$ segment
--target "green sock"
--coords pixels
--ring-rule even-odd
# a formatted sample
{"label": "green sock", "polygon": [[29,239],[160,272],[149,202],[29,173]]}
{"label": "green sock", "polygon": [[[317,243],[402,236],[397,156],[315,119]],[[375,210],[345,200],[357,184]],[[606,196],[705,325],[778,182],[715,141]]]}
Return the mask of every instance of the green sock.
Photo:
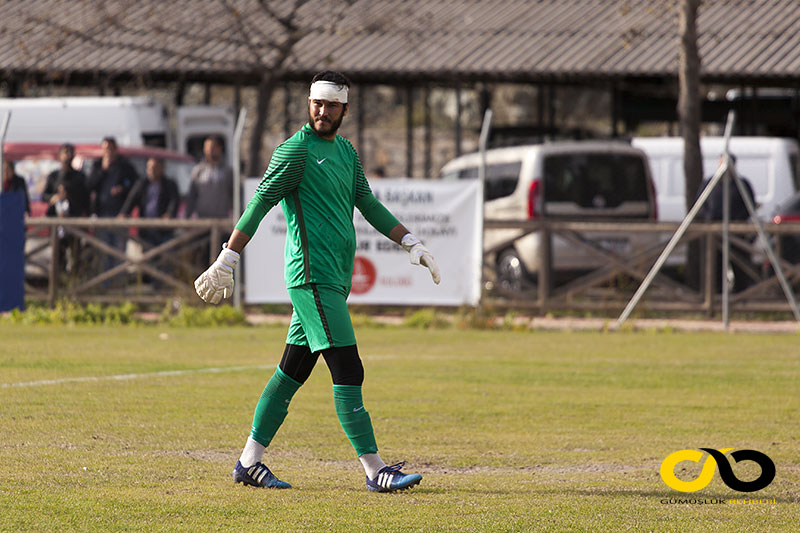
{"label": "green sock", "polygon": [[288,414],[288,406],[293,396],[302,384],[288,376],[278,367],[266,386],[255,409],[251,433],[252,439],[267,447]]}
{"label": "green sock", "polygon": [[341,425],[347,437],[356,451],[358,456],[368,453],[377,453],[377,446],[370,417],[363,404],[361,386],[345,385],[333,385],[333,394],[336,411]]}

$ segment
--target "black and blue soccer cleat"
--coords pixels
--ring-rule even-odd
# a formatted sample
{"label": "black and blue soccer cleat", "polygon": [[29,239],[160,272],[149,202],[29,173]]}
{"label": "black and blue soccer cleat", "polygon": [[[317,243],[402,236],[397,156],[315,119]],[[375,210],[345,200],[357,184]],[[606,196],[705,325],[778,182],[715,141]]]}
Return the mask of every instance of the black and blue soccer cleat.
{"label": "black and blue soccer cleat", "polygon": [[393,465],[383,467],[372,480],[366,477],[366,487],[368,491],[379,492],[393,492],[407,489],[419,484],[422,478],[421,474],[405,474],[399,470],[405,465],[405,460]]}
{"label": "black and blue soccer cleat", "polygon": [[280,480],[263,464],[259,462],[252,466],[244,468],[238,460],[232,474],[234,482],[257,487],[284,489],[291,488],[290,484]]}

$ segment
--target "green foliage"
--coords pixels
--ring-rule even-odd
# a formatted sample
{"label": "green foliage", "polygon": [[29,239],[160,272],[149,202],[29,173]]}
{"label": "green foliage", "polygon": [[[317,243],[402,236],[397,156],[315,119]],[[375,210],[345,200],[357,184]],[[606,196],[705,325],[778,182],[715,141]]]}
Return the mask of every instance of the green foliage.
{"label": "green foliage", "polygon": [[421,309],[416,311],[409,311],[404,320],[403,325],[407,327],[425,329],[442,329],[451,327],[451,323],[446,316],[433,309]]}
{"label": "green foliage", "polygon": [[61,300],[52,308],[39,305],[29,305],[25,311],[14,309],[5,320],[19,324],[53,324],[60,325],[91,324],[116,325],[140,323],[135,314],[137,310],[135,304],[128,302],[118,305],[104,306],[92,303],[85,305],[76,304],[67,300]]}
{"label": "green foliage", "polygon": [[374,320],[371,316],[365,313],[355,313],[351,311],[350,314],[352,326],[356,329],[363,327],[383,327],[383,324]]}
{"label": "green foliage", "polygon": [[161,314],[158,322],[176,327],[205,327],[228,326],[247,325],[246,315],[241,311],[229,305],[196,307],[188,305],[179,305],[167,304]]}

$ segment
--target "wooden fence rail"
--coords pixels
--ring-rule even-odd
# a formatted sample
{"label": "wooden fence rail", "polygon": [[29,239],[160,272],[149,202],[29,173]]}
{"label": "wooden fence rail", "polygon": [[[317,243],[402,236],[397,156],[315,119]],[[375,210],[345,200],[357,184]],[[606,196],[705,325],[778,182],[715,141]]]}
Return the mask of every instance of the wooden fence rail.
{"label": "wooden fence rail", "polygon": [[[233,225],[230,219],[181,220],[90,218],[29,218],[26,222],[26,298],[46,302],[52,306],[60,299],[117,303],[124,301],[145,302],[163,302],[173,297],[192,295],[192,280],[216,258],[222,242],[232,230]],[[138,230],[157,230],[169,232],[163,242],[154,246],[137,236]],[[119,242],[125,243],[124,248],[113,246],[104,236],[115,231]]]}
{"label": "wooden fence rail", "polygon": [[[53,304],[62,299],[118,303],[126,300],[145,303],[165,302],[176,296],[187,297],[193,294],[192,280],[215,259],[222,242],[233,229],[231,219],[181,220],[76,218],[31,218],[27,220],[26,271],[26,298]],[[657,223],[534,221],[485,220],[485,230],[516,229],[515,236],[486,250],[484,257],[484,279],[491,285],[496,254],[523,235],[537,231],[546,245],[541,247],[542,267],[535,278],[520,291],[508,292],[497,286],[485,291],[482,302],[499,307],[528,308],[542,313],[552,310],[589,310],[622,311],[677,227],[678,223]],[[644,310],[701,312],[710,316],[719,311],[721,304],[715,280],[718,267],[715,263],[722,227],[721,223],[695,223],[690,228],[681,243],[699,242],[704,265],[699,288],[690,287],[682,276],[667,272],[658,275],[639,307]],[[788,312],[789,308],[772,269],[763,265],[765,256],[749,223],[730,224],[731,241],[745,250],[756,261],[739,264],[750,280],[748,288],[731,295],[731,310]],[[564,240],[571,246],[597,258],[600,265],[564,281],[555,277],[552,242],[556,236]],[[616,235],[622,238],[643,234],[648,245],[628,254],[603,247],[591,237],[598,233]],[[170,230],[171,236],[158,246],[149,245],[136,235],[136,230]],[[778,243],[774,236],[792,236],[800,241],[800,225],[766,225],[766,232]],[[800,288],[800,265],[783,259],[781,265],[795,292]],[[118,248],[101,238],[104,231],[115,231],[128,238],[125,248]]]}

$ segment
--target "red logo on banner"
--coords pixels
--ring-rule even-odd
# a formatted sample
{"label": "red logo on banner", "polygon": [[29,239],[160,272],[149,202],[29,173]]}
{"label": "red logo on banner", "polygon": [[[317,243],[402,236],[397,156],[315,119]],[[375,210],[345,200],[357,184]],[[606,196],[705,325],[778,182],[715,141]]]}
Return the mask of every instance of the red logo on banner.
{"label": "red logo on banner", "polygon": [[377,277],[376,269],[373,263],[365,257],[357,256],[354,259],[354,263],[351,292],[354,294],[363,294],[369,291],[375,284]]}

